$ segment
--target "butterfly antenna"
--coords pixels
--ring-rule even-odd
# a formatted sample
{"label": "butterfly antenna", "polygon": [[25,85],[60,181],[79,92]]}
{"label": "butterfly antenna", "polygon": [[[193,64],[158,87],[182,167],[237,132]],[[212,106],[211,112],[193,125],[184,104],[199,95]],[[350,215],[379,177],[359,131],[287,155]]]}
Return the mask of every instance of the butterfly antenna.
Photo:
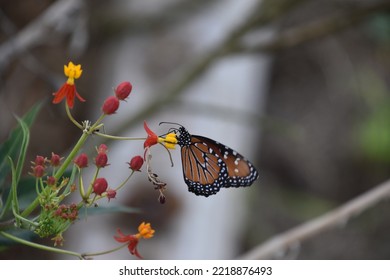
{"label": "butterfly antenna", "polygon": [[159,126],[162,124],[169,124],[176,125],[182,127],[183,127],[181,124],[173,122],[161,122],[160,121]]}

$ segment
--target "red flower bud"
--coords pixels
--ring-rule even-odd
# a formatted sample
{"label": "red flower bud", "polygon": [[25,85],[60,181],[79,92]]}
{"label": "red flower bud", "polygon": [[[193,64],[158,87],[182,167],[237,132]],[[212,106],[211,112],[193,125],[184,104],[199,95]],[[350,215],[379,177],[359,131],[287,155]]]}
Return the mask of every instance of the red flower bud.
{"label": "red flower bud", "polygon": [[95,165],[99,168],[103,168],[108,165],[110,164],[107,164],[108,160],[107,154],[104,152],[99,152],[95,159]]}
{"label": "red flower bud", "polygon": [[140,170],[142,166],[144,161],[142,157],[138,155],[138,156],[133,157],[129,163],[127,164],[129,164],[129,168],[133,170],[134,171],[140,171]]}
{"label": "red flower bud", "polygon": [[44,174],[45,168],[45,167],[41,165],[37,165],[33,167],[32,166],[33,170],[33,171],[32,175],[37,178],[42,178]]}
{"label": "red flower bud", "polygon": [[45,158],[42,156],[36,156],[35,162],[34,160],[35,165],[40,165],[44,166],[45,164],[46,158]]}
{"label": "red flower bud", "polygon": [[108,184],[105,178],[98,178],[94,181],[93,188],[93,192],[98,195],[102,195],[107,189],[108,188]]}
{"label": "red flower bud", "polygon": [[127,98],[130,94],[132,90],[132,84],[129,82],[125,81],[125,82],[120,83],[115,90],[115,94],[116,96],[119,100],[123,100]]}
{"label": "red flower bud", "polygon": [[56,167],[60,165],[60,163],[61,159],[59,155],[55,154],[52,151],[52,155],[50,160],[50,164],[54,167]]}
{"label": "red flower bud", "polygon": [[119,100],[118,98],[114,96],[109,96],[105,101],[103,105],[102,110],[105,113],[103,114],[109,115],[113,114],[118,110],[119,106]]}
{"label": "red flower bud", "polygon": [[86,154],[84,153],[83,153],[79,155],[74,161],[75,164],[80,168],[84,168],[88,166],[88,158]]}
{"label": "red flower bud", "polygon": [[48,176],[47,179],[47,185],[51,186],[55,186],[56,182],[56,181],[55,177],[51,176]]}

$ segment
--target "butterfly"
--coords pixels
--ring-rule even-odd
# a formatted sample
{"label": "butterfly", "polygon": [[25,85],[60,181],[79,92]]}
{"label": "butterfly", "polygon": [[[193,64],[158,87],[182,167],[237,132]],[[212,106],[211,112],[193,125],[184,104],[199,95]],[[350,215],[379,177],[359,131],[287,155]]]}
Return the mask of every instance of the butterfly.
{"label": "butterfly", "polygon": [[258,172],[252,163],[236,151],[221,143],[207,137],[196,135],[191,135],[186,128],[179,124],[171,123],[179,126],[179,129],[171,129],[176,135],[178,142],[177,144],[181,147],[181,155],[184,180],[188,187],[188,190],[198,196],[203,196],[207,197],[218,193],[221,188],[238,187],[246,187],[251,185],[258,177]]}

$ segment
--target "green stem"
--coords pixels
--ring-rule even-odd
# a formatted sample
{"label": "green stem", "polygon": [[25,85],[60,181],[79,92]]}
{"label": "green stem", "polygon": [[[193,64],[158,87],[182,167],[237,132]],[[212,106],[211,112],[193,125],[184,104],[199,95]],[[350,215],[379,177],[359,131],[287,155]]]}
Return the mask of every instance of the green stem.
{"label": "green stem", "polygon": [[117,191],[123,187],[125,185],[135,172],[133,169],[131,173],[123,183],[115,189]]}
{"label": "green stem", "polygon": [[82,173],[82,169],[80,169],[79,174],[79,190],[81,198],[84,200],[86,199],[84,187],[83,182]]}
{"label": "green stem", "polygon": [[[23,217],[18,214],[14,213],[15,219],[17,222],[19,219],[19,226],[17,227],[28,228],[29,230],[37,228],[39,225],[39,224],[29,220],[24,217]],[[25,226],[28,225],[28,227]]]}
{"label": "green stem", "polygon": [[87,193],[85,197],[87,199],[89,198],[93,191],[93,186],[98,176],[100,169],[101,168],[97,168],[94,175],[92,180],[91,181],[87,190]]}
{"label": "green stem", "polygon": [[2,205],[2,210],[0,214],[0,220],[2,219],[10,208],[11,206],[13,195],[12,196],[12,191],[11,188],[8,194],[7,199],[4,205]]}
{"label": "green stem", "polygon": [[70,153],[56,173],[54,177],[57,180],[59,180],[73,160],[87,139],[89,135],[89,133],[84,131],[82,135]]}
{"label": "green stem", "polygon": [[80,129],[82,130],[83,128],[83,126],[74,119],[67,104],[68,103],[64,103],[66,104],[65,108],[66,106],[66,111],[67,115],[72,122],[74,124]]}
{"label": "green stem", "polygon": [[113,249],[99,252],[93,253],[86,253],[82,254],[82,256],[83,258],[95,256],[103,255],[111,253],[119,250],[129,245],[127,244],[129,243],[124,243],[126,244],[120,245],[120,246]]}
{"label": "green stem", "polygon": [[101,137],[110,139],[115,140],[146,140],[146,138],[144,137],[123,137],[110,135],[103,133],[97,132],[95,132],[93,133]]}
{"label": "green stem", "polygon": [[60,249],[47,246],[28,241],[17,237],[3,231],[0,231],[0,235],[2,235],[7,238],[19,243],[35,248],[47,251],[61,254],[65,254],[75,256],[79,258],[80,259],[84,259],[82,255],[76,252],[65,250]]}

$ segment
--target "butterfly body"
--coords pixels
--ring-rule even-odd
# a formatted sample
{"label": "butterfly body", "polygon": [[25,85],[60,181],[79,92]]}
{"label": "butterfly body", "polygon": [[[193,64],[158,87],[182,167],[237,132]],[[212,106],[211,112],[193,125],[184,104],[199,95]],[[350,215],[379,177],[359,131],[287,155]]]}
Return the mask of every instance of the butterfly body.
{"label": "butterfly body", "polygon": [[183,169],[183,174],[185,182],[188,186],[188,190],[194,194],[207,197],[217,193],[221,188],[238,187],[246,187],[251,185],[258,177],[258,173],[253,164],[240,154],[232,149],[212,139],[202,136],[196,135],[192,135],[181,125],[177,132],[177,136],[178,144],[181,148],[181,154]]}

